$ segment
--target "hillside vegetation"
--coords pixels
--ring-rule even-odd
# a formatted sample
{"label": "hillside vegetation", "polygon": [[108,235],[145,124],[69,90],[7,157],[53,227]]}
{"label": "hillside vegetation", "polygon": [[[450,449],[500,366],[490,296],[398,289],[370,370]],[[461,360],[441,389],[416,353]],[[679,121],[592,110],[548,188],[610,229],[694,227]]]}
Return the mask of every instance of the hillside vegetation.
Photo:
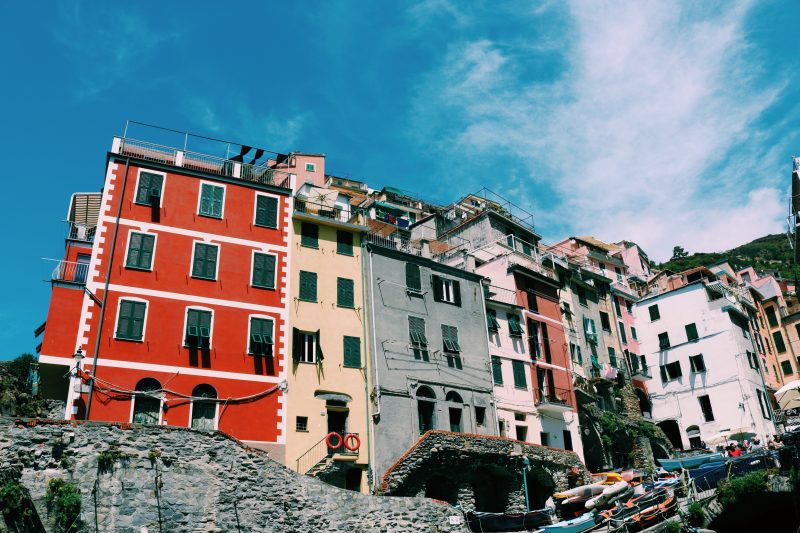
{"label": "hillside vegetation", "polygon": [[778,271],[783,278],[790,279],[794,278],[792,257],[793,253],[786,235],[782,234],[775,234],[761,237],[750,242],[724,252],[699,252],[681,257],[673,256],[670,260],[657,266],[661,269],[669,269],[677,272],[698,266],[709,266],[723,259],[728,259],[736,269],[752,265],[757,271]]}

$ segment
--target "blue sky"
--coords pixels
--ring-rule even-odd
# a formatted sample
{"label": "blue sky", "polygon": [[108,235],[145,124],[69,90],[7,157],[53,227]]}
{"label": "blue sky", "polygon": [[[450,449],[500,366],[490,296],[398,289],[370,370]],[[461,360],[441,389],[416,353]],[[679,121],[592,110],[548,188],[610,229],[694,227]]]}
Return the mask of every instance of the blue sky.
{"label": "blue sky", "polygon": [[96,191],[101,187],[105,152],[128,118],[283,151],[298,150],[326,153],[328,171],[368,181],[372,186],[395,185],[444,203],[484,185],[534,212],[538,229],[548,241],[587,232],[606,240],[630,239],[640,243],[655,259],[665,260],[676,243],[691,251],[722,250],[781,229],[787,205],[791,154],[800,154],[800,47],[797,36],[800,2],[544,2],[476,3],[433,0],[422,2],[197,3],[193,2],[2,2],[0,15],[7,23],[0,35],[4,80],[1,85],[3,181],[9,202],[0,215],[13,243],[2,262],[7,287],[0,311],[0,359],[34,349],[33,329],[47,316],[49,264],[40,258],[61,256],[68,198],[73,191]]}

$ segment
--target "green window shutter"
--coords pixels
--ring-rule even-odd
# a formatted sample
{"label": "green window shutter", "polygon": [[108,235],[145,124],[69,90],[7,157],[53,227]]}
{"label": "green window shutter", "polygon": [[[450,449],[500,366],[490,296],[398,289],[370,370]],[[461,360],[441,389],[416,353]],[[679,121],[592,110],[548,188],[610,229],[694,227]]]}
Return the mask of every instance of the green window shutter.
{"label": "green window shutter", "polygon": [[317,300],[317,273],[301,271],[300,274],[300,279],[299,298],[302,300],[316,302]]}
{"label": "green window shutter", "polygon": [[273,197],[257,195],[256,200],[256,225],[271,228],[277,228],[278,199]]}
{"label": "green window shutter", "polygon": [[252,285],[256,287],[274,289],[275,287],[275,278],[276,256],[269,254],[255,253],[253,263]]}
{"label": "green window shutter", "polygon": [[526,366],[524,362],[519,360],[513,360],[512,365],[514,380],[514,384],[515,388],[523,389],[527,389]]}
{"label": "green window shutter", "polygon": [[352,368],[360,368],[361,366],[360,341],[361,339],[357,337],[345,336],[343,338],[344,362],[344,366]]}
{"label": "green window shutter", "polygon": [[223,208],[224,196],[224,191],[226,190],[222,187],[213,186],[212,209],[212,216],[217,217],[221,217]]}
{"label": "green window shutter", "polygon": [[131,233],[130,241],[128,251],[128,255],[126,261],[126,266],[130,267],[139,268],[139,260],[140,250],[141,246],[142,234],[138,233]]}
{"label": "green window shutter", "polygon": [[200,213],[201,215],[218,218],[221,218],[222,214],[222,209],[224,198],[224,188],[219,186],[203,183],[201,186]]}
{"label": "green window shutter", "polygon": [[454,352],[456,353],[461,351],[460,345],[458,339],[458,331],[456,327],[446,325],[442,325],[442,335],[445,351]]}
{"label": "green window shutter", "polygon": [[637,340],[638,340],[636,328],[632,326],[631,327],[631,335],[632,339]]}
{"label": "green window shutter", "polygon": [[487,309],[487,330],[495,332],[499,330],[499,323],[496,316],[496,311],[493,309]]}
{"label": "green window shutter", "polygon": [[155,236],[136,232],[132,232],[128,249],[128,254],[126,260],[126,267],[133,268],[150,269],[152,262],[152,255],[154,247]]}
{"label": "green window shutter", "polygon": [[622,316],[621,308],[620,304],[619,299],[620,298],[615,296],[613,299],[614,299],[615,309],[618,317]]}
{"label": "green window shutter", "polygon": [[337,253],[339,254],[353,256],[353,234],[347,231],[337,230]]}
{"label": "green window shutter", "polygon": [[160,197],[163,184],[163,176],[153,173],[140,171],[138,186],[136,193],[135,202],[137,204],[150,205],[151,197]]}
{"label": "green window shutter", "polygon": [[425,331],[425,324],[424,319],[416,317],[409,317],[409,330],[412,343],[427,345],[428,341]]}
{"label": "green window shutter", "polygon": [[337,278],[337,305],[341,307],[354,308],[354,280],[343,278]]}
{"label": "green window shutter", "polygon": [[698,339],[699,337],[696,325],[695,323],[690,323],[685,326],[687,337],[687,341],[693,341]]}
{"label": "green window shutter", "polygon": [[318,240],[319,228],[317,225],[304,222],[301,225],[301,246],[313,248],[318,248]]}
{"label": "green window shutter", "polygon": [[623,344],[627,344],[627,338],[624,325],[623,322],[618,322],[618,324],[620,335],[621,340]]}
{"label": "green window shutter", "polygon": [[454,304],[461,307],[462,302],[461,297],[460,282],[456,280],[452,280],[452,287],[454,299]]}
{"label": "green window shutter", "polygon": [[660,314],[659,309],[657,303],[656,305],[652,305],[648,308],[649,314],[651,321],[654,321],[659,319],[660,318]]}
{"label": "green window shutter", "polygon": [[496,356],[492,356],[491,359],[493,379],[494,384],[499,385],[503,385],[502,366],[502,362],[500,358]]}
{"label": "green window shutter", "polygon": [[192,276],[205,279],[216,279],[217,250],[218,246],[199,243],[195,243],[195,254],[192,272]]}
{"label": "green window shutter", "polygon": [[128,340],[142,340],[143,336],[144,319],[146,310],[146,303],[126,300],[121,300],[116,337]]}
{"label": "green window shutter", "polygon": [[617,368],[617,362],[615,350],[614,348],[609,346],[608,349],[608,353],[610,365],[615,368]]}
{"label": "green window shutter", "polygon": [[518,315],[513,314],[509,313],[507,315],[509,330],[509,334],[517,336],[519,335],[523,335],[523,330],[519,321]]}
{"label": "green window shutter", "polygon": [[432,279],[432,283],[434,298],[435,301],[443,301],[443,294],[442,281],[439,276],[433,275],[431,279]]}
{"label": "green window shutter", "polygon": [[249,353],[261,355],[269,355],[271,347],[274,343],[273,338],[273,321],[269,319],[257,318],[253,317],[250,321],[250,332]]}
{"label": "green window shutter", "polygon": [[408,262],[405,264],[406,278],[406,284],[407,288],[416,291],[422,291],[421,280],[421,276],[419,264]]}
{"label": "green window shutter", "polygon": [[187,318],[186,343],[191,346],[209,347],[211,332],[211,323],[212,313],[208,311],[193,309],[189,309],[187,313]]}

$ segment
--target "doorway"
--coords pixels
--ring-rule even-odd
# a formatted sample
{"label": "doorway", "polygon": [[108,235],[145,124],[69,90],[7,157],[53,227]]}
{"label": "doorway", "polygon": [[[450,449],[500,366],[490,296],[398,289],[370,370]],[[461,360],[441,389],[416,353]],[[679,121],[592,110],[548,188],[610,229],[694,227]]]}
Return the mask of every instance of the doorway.
{"label": "doorway", "polygon": [[349,411],[346,407],[332,404],[345,403],[332,400],[326,401],[327,413],[327,425],[328,433],[335,433],[339,435],[340,439],[333,439],[334,443],[338,442],[339,446],[335,448],[328,446],[328,450],[329,454],[344,452],[344,439],[347,433],[347,422]]}

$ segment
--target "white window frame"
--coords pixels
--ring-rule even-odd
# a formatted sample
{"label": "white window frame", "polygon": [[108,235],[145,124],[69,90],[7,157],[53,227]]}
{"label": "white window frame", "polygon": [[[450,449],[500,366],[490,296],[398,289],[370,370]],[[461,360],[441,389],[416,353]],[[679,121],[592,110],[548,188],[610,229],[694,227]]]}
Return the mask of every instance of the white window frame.
{"label": "white window frame", "polygon": [[[203,216],[201,217],[217,220],[224,220],[225,216],[225,206],[227,202],[227,185],[217,182],[205,180],[201,180],[198,186],[198,190],[196,212],[197,216]],[[200,209],[202,194],[202,190],[203,184],[223,188],[223,199],[221,209],[221,213],[219,218],[209,215],[200,214]]]}
{"label": "white window frame", "polygon": [[[221,244],[203,240],[192,240],[192,250],[189,268],[189,276],[191,279],[195,279],[207,281],[219,281],[219,267],[221,259]],[[217,247],[217,258],[215,266],[215,275],[213,279],[193,276],[193,266],[197,243]]]}
{"label": "white window frame", "polygon": [[[215,411],[213,429],[215,431],[219,429],[219,402],[215,401]],[[187,428],[192,429],[192,423],[193,411],[194,403],[199,400],[192,399],[189,403],[189,415]],[[215,386],[213,390],[217,391],[217,400],[219,396],[219,392]],[[209,385],[213,387],[213,385],[207,384]]]}
{"label": "white window frame", "polygon": [[[149,301],[141,298],[129,296],[120,296],[117,302],[116,313],[116,317],[114,325],[114,331],[113,335],[115,340],[118,340],[130,342],[137,342],[141,343],[145,342],[146,336],[147,319],[149,312]],[[145,314],[143,318],[142,335],[141,340],[127,339],[117,337],[118,325],[120,318],[121,303],[124,301],[131,301],[145,303]]]}
{"label": "white window frame", "polygon": [[[253,208],[253,227],[258,227],[268,229],[276,229],[280,226],[281,208],[281,197],[276,195],[266,194],[267,193],[256,192],[255,194]],[[276,224],[274,227],[270,226],[265,226],[257,224],[256,225],[258,197],[263,195],[264,197],[273,198],[277,200],[277,213]],[[199,211],[199,205],[198,208]]]}
{"label": "white window frame", "polygon": [[189,347],[186,343],[186,332],[188,320],[188,312],[190,309],[211,312],[211,320],[209,328],[209,350],[213,348],[214,323],[215,319],[215,313],[214,309],[206,307],[194,305],[184,307],[184,320],[183,327],[181,331],[182,340],[181,342],[183,347]]}
{"label": "white window frame", "polygon": [[[315,333],[312,332],[300,331],[300,335],[302,338],[303,349],[301,353],[301,356],[298,360],[299,363],[316,364],[317,360],[316,347],[316,342]],[[308,345],[308,339],[312,340],[310,344],[311,348],[311,360],[306,360],[306,349]]]}
{"label": "white window frame", "polygon": [[136,197],[138,194],[141,173],[144,172],[161,175],[162,177],[162,184],[159,208],[163,207],[163,203],[164,199],[167,179],[167,173],[139,167],[137,174],[136,185],[134,191],[133,205],[138,205],[143,206],[146,204],[140,204],[136,203]]}
{"label": "white window frame", "polygon": [[[131,270],[152,272],[154,270],[154,266],[156,254],[156,248],[158,240],[158,234],[154,232],[150,232],[133,229],[129,229],[128,231],[126,247],[125,246],[124,267]],[[154,240],[150,268],[145,269],[140,267],[130,267],[127,265],[127,261],[131,240],[131,236],[135,233],[143,235],[153,236]]]}
{"label": "white window frame", "polygon": [[263,314],[248,314],[247,339],[246,348],[245,353],[249,355],[253,355],[250,349],[251,327],[251,320],[254,318],[271,320],[273,323],[272,333],[273,345],[273,356],[274,353],[276,342],[275,332],[277,328],[277,317]]}
{"label": "white window frame", "polygon": [[[277,290],[278,267],[280,266],[279,255],[265,250],[257,249],[253,249],[251,252],[251,264],[249,285],[254,288],[264,290],[270,290],[274,291]],[[256,253],[275,257],[275,268],[273,280],[273,287],[271,288],[253,285],[254,263]],[[219,260],[218,259],[217,265],[218,267]]]}

